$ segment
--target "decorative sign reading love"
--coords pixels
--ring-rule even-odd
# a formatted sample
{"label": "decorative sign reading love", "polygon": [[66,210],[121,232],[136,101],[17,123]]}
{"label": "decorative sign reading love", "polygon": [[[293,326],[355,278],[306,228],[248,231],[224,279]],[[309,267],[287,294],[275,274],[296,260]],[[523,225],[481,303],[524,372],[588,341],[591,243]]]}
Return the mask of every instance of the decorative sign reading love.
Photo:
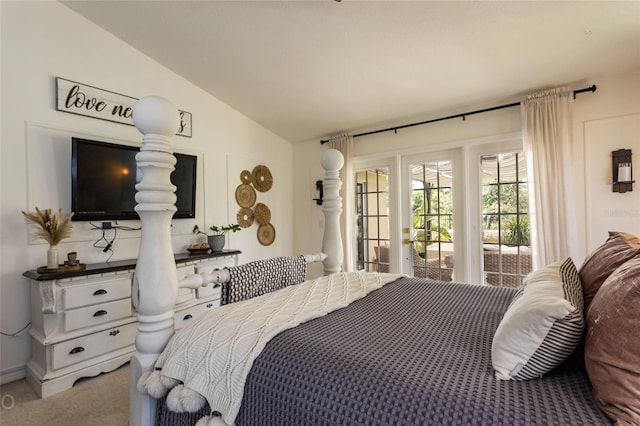
{"label": "decorative sign reading love", "polygon": [[[56,81],[57,89],[57,110],[74,114],[130,125],[134,125],[131,115],[132,115],[133,104],[139,99],[57,77]],[[188,137],[192,137],[192,114],[188,112],[179,110],[180,118],[180,125],[177,135]]]}

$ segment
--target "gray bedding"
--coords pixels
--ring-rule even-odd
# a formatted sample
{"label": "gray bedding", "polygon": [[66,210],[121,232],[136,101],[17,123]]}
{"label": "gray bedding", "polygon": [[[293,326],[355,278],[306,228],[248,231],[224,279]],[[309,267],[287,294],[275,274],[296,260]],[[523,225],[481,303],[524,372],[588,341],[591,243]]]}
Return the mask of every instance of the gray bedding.
{"label": "gray bedding", "polygon": [[[411,278],[405,278],[386,285],[347,307],[283,332],[270,341],[255,362],[246,382],[242,406],[235,425],[465,425],[469,424],[504,425],[598,425],[611,423],[595,404],[580,351],[542,379],[516,382],[495,380],[490,357],[493,334],[514,293],[513,289],[476,286]],[[210,414],[208,409],[187,415],[168,412],[161,401],[158,412],[158,425],[192,425],[204,415]]]}

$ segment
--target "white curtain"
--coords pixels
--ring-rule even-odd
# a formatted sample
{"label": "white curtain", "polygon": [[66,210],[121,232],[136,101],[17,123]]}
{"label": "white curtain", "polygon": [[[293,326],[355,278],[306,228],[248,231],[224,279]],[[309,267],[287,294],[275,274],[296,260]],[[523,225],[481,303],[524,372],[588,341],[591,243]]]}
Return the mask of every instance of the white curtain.
{"label": "white curtain", "polygon": [[579,253],[576,246],[578,240],[577,236],[576,213],[573,193],[572,174],[572,120],[573,90],[567,86],[529,95],[521,102],[521,110],[523,134],[523,145],[527,162],[530,205],[531,236],[534,270],[568,256],[575,258]]}
{"label": "white curtain", "polygon": [[344,165],[340,172],[340,178],[342,182],[340,193],[343,205],[343,212],[340,218],[340,224],[343,246],[344,257],[342,270],[347,272],[354,271],[354,237],[356,232],[355,221],[355,211],[354,206],[355,202],[352,159],[353,153],[353,137],[348,134],[335,135],[329,139],[331,147],[341,152],[344,158]]}

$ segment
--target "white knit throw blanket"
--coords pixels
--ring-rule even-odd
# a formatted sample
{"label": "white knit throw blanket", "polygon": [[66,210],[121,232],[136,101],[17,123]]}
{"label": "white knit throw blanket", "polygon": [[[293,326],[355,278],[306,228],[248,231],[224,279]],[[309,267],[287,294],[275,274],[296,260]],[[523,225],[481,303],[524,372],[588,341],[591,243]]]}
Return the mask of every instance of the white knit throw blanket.
{"label": "white knit throw blanket", "polygon": [[223,306],[201,316],[193,323],[185,327],[172,338],[156,363],[156,367],[162,369],[161,375],[184,382],[184,387],[195,391],[206,398],[212,410],[222,413],[222,420],[228,425],[233,424],[240,408],[246,379],[254,361],[269,340],[284,330],[343,307],[390,282],[407,275],[385,274],[358,272],[347,272],[334,274],[311,280],[251,299]]}

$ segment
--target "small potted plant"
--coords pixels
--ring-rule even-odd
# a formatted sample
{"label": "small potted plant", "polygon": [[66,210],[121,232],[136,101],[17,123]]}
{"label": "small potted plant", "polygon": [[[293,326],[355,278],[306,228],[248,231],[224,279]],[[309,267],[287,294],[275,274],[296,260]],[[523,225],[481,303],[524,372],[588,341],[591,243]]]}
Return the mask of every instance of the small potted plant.
{"label": "small potted plant", "polygon": [[222,251],[224,247],[226,240],[226,233],[231,232],[236,232],[242,229],[238,224],[231,224],[224,226],[219,226],[213,225],[209,227],[209,233],[204,232],[199,229],[198,225],[194,225],[193,232],[195,234],[201,234],[206,235],[208,240],[209,246],[212,252]]}

